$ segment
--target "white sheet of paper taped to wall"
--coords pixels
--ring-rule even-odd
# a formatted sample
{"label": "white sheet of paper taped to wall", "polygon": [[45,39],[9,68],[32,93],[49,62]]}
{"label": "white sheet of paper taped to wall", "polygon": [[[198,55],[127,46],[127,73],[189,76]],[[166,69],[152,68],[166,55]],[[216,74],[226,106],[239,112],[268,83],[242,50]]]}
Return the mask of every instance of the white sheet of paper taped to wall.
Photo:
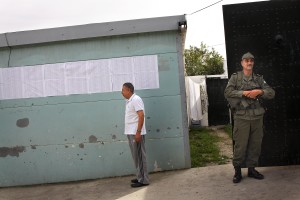
{"label": "white sheet of paper taped to wall", "polygon": [[59,63],[55,64],[47,64],[42,66],[42,67],[44,70],[44,95],[45,97],[50,96],[59,96],[66,95],[65,80],[65,63]]}
{"label": "white sheet of paper taped to wall", "polygon": [[159,88],[158,60],[157,55],[146,55],[144,56],[125,57],[106,59],[82,61],[28,66],[4,68],[0,68],[0,100],[9,99],[34,98],[38,97],[57,96],[76,94],[85,94],[121,91],[123,83],[131,81],[137,90],[146,89],[154,89]]}

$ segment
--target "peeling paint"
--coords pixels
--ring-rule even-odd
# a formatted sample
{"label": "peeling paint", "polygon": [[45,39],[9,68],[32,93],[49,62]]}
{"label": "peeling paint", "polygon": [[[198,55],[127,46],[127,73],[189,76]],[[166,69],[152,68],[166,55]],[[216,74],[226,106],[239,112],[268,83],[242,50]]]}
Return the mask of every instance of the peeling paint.
{"label": "peeling paint", "polygon": [[96,143],[97,141],[97,137],[93,135],[92,135],[90,136],[89,137],[89,143]]}
{"label": "peeling paint", "polygon": [[171,128],[169,127],[166,129],[171,130]]}
{"label": "peeling paint", "polygon": [[151,117],[147,117],[147,119],[151,119]]}
{"label": "peeling paint", "polygon": [[113,134],[112,137],[113,141],[114,140],[117,138],[115,134]]}
{"label": "peeling paint", "polygon": [[153,171],[155,172],[162,171],[162,170],[158,165],[157,161],[155,159],[154,166],[154,170]]}
{"label": "peeling paint", "polygon": [[24,118],[22,119],[18,119],[16,123],[16,126],[22,128],[27,127],[29,124],[29,119],[28,118]]}
{"label": "peeling paint", "polygon": [[160,129],[157,129],[156,132],[160,132]]}
{"label": "peeling paint", "polygon": [[12,156],[19,157],[19,154],[23,152],[25,152],[26,148],[23,146],[18,146],[14,147],[0,147],[0,157]]}
{"label": "peeling paint", "polygon": [[35,145],[31,145],[31,149],[36,149],[36,146]]}
{"label": "peeling paint", "polygon": [[84,148],[84,144],[82,143],[80,143],[79,146],[80,148]]}

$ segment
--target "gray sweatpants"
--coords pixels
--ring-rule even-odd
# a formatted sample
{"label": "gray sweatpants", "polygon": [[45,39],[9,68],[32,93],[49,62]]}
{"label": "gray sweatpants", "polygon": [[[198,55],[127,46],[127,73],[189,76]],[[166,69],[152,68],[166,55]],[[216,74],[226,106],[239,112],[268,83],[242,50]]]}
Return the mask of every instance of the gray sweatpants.
{"label": "gray sweatpants", "polygon": [[135,166],[137,170],[137,180],[141,183],[145,184],[149,184],[149,180],[147,168],[146,152],[145,145],[145,137],[143,134],[141,141],[137,143],[136,141],[135,143],[135,135],[127,135],[129,143],[129,148],[130,146],[131,151]]}

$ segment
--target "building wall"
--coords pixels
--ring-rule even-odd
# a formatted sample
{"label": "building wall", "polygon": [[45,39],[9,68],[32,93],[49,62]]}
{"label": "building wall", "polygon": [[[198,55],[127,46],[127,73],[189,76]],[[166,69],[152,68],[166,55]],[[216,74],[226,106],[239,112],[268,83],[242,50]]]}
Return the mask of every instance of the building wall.
{"label": "building wall", "polygon": [[[120,92],[62,96],[39,98],[7,100],[0,101],[0,186],[26,185],[33,184],[71,181],[125,175],[131,174],[135,172],[126,137],[123,133],[124,123],[125,102]],[[113,36],[44,44],[13,47],[10,54],[10,48],[0,48],[0,67],[13,67],[74,61],[145,55],[158,55],[159,81],[160,89],[139,90],[135,92],[143,98],[145,104],[147,136],[146,146],[148,154],[148,167],[150,172],[156,171],[177,169],[190,167],[190,163],[184,85],[181,36],[178,31],[167,31],[161,32]]]}

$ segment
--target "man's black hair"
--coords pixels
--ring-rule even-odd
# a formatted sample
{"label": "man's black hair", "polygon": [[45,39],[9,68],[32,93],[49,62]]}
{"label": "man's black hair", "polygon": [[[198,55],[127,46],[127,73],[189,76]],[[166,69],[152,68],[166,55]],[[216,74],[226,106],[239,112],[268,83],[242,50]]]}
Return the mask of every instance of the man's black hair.
{"label": "man's black hair", "polygon": [[133,93],[134,93],[134,87],[132,83],[128,82],[127,82],[122,85],[126,87]]}

